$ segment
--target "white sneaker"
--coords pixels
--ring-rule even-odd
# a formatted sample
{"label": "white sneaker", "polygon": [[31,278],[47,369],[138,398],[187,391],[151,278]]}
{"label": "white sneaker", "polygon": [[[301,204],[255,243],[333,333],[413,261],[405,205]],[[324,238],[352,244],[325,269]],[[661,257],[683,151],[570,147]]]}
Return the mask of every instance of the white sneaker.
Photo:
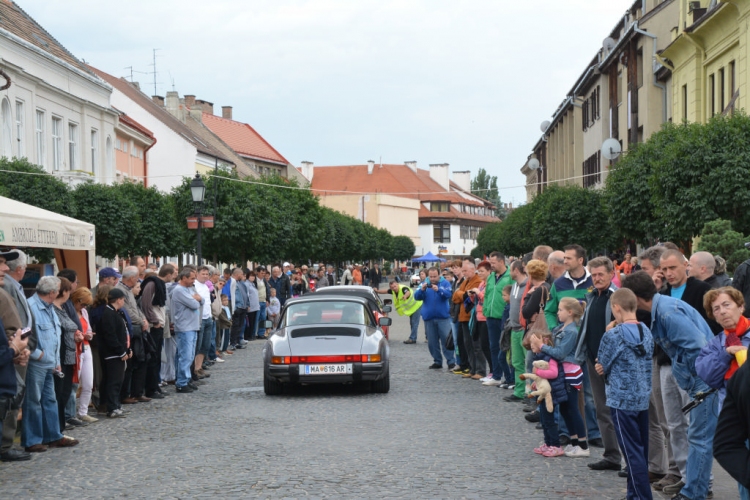
{"label": "white sneaker", "polygon": [[564,451],[566,454],[572,451],[575,447],[570,444],[569,444],[565,446]]}
{"label": "white sneaker", "polygon": [[491,376],[487,376],[479,379],[480,382],[486,382],[492,379],[492,377]]}
{"label": "white sneaker", "polygon": [[482,385],[489,386],[497,386],[501,385],[501,382],[497,380],[489,378],[491,379],[484,381]]}
{"label": "white sneaker", "polygon": [[511,390],[513,390],[515,388],[515,384],[511,384],[506,387],[506,389]]}
{"label": "white sneaker", "polygon": [[570,452],[566,451],[565,454],[567,457],[576,458],[590,457],[590,449],[583,449],[576,445]]}
{"label": "white sneaker", "polygon": [[225,362],[225,360],[219,357],[217,357],[215,361],[219,363],[221,363]]}

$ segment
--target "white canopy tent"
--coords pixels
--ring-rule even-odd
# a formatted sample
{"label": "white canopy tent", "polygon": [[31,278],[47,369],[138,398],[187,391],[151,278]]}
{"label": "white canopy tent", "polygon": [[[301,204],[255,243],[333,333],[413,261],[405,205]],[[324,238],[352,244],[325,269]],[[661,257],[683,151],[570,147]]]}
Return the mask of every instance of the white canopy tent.
{"label": "white canopy tent", "polygon": [[80,285],[91,287],[95,282],[95,226],[91,224],[0,196],[0,246],[16,248],[30,247],[39,248],[50,248],[54,250],[58,268],[71,268],[77,270]]}

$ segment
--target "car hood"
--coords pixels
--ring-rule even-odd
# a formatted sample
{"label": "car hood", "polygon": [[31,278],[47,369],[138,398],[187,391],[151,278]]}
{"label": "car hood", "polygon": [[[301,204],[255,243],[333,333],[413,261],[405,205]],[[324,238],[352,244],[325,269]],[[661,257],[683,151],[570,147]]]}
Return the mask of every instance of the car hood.
{"label": "car hood", "polygon": [[303,355],[356,354],[360,354],[365,333],[365,327],[354,325],[343,325],[334,327],[330,325],[302,325],[295,327],[289,327],[286,332],[290,348],[291,354],[296,356]]}

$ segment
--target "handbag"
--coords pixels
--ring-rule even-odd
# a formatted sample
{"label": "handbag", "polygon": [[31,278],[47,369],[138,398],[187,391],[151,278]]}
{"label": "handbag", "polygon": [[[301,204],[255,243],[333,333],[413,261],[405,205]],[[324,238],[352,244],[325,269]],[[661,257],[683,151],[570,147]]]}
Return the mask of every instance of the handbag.
{"label": "handbag", "polygon": [[531,349],[530,341],[532,335],[542,338],[543,335],[550,332],[549,328],[546,321],[544,310],[546,303],[549,299],[549,291],[546,287],[542,285],[542,298],[540,301],[539,311],[533,315],[531,319],[527,323],[527,328],[522,340],[522,346],[527,350]]}

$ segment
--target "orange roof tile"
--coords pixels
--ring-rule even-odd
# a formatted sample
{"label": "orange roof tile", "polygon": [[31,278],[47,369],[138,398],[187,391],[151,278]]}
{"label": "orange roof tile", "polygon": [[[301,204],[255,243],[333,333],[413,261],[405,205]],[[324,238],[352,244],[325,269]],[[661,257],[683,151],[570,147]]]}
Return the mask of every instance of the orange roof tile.
{"label": "orange roof tile", "polygon": [[207,113],[203,113],[203,123],[207,127],[240,155],[247,156],[288,166],[289,162],[256,131],[250,125],[240,122],[227,119]]}

